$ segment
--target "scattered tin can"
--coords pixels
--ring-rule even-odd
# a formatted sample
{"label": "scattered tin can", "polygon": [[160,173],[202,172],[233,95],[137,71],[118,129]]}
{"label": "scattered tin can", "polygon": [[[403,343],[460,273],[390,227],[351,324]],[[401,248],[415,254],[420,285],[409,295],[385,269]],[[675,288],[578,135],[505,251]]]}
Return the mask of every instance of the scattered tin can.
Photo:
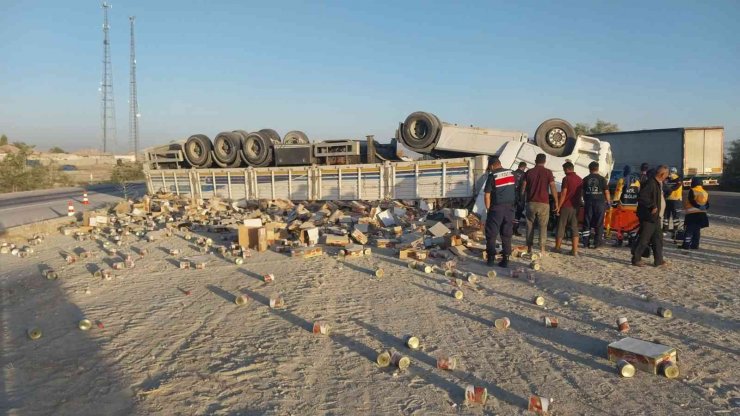
{"label": "scattered tin can", "polygon": [[398,352],[394,352],[391,356],[391,363],[395,366],[399,368],[401,370],[405,370],[409,367],[411,362],[409,358]]}
{"label": "scattered tin can", "polygon": [[270,308],[277,309],[283,308],[285,307],[285,303],[283,298],[279,295],[275,295],[270,298],[269,303]]}
{"label": "scattered tin can", "polygon": [[471,385],[467,385],[465,392],[465,397],[466,403],[471,404],[476,404],[485,405],[488,397],[487,389],[484,387]]}
{"label": "scattered tin can", "polygon": [[365,248],[363,252],[365,256],[371,256],[372,254],[372,249],[370,248]]}
{"label": "scattered tin can", "polygon": [[446,277],[450,277],[454,276],[455,272],[452,270],[445,270],[444,274]]}
{"label": "scattered tin can", "polygon": [[20,249],[16,248],[13,248],[10,253],[10,254],[14,256],[18,256],[20,252]]}
{"label": "scattered tin can", "polygon": [[384,270],[381,268],[376,268],[374,272],[374,275],[379,278],[385,277],[384,276]]}
{"label": "scattered tin can", "polygon": [[30,253],[26,250],[20,250],[18,254],[18,255],[20,258],[24,258],[28,257]]}
{"label": "scattered tin can", "polygon": [[672,312],[670,309],[662,307],[659,307],[657,310],[657,315],[667,319],[672,318]]}
{"label": "scattered tin can", "polygon": [[330,333],[330,329],[331,329],[329,324],[323,321],[318,321],[313,324],[313,328],[312,331],[314,334],[329,335]]}
{"label": "scattered tin can", "polygon": [[96,270],[92,273],[93,277],[98,278],[102,278],[102,272],[99,268],[98,270]]}
{"label": "scattered tin can", "polygon": [[472,273],[469,273],[466,278],[468,283],[474,284],[478,282],[478,276]]}
{"label": "scattered tin can", "polygon": [[455,370],[458,364],[458,358],[454,356],[450,356],[442,355],[437,358],[437,368],[444,370],[451,371]]}
{"label": "scattered tin can", "polygon": [[626,378],[630,378],[634,376],[636,371],[635,367],[630,363],[625,360],[619,360],[617,363],[617,368],[620,376]]}
{"label": "scattered tin can", "polygon": [[179,264],[179,269],[189,269],[191,268],[191,264],[190,261],[180,261]]}
{"label": "scattered tin can", "polygon": [[88,319],[83,319],[78,322],[78,328],[83,331],[86,331],[91,329],[92,327],[92,322]]}
{"label": "scattered tin can", "polygon": [[554,317],[546,316],[543,319],[544,323],[546,327],[555,328],[559,327],[558,326],[558,318]]}
{"label": "scattered tin can", "polygon": [[108,280],[108,281],[112,280],[112,275],[110,271],[108,270],[102,270],[102,277],[104,280]]}
{"label": "scattered tin can", "polygon": [[178,255],[180,254],[180,250],[178,249],[169,249],[169,254],[172,255]]}
{"label": "scattered tin can", "polygon": [[450,284],[457,287],[462,287],[463,285],[463,280],[459,278],[455,278],[450,280]]}
{"label": "scattered tin can", "polygon": [[629,331],[630,327],[628,321],[626,317],[619,317],[616,322],[619,332],[625,333]]}
{"label": "scattered tin can", "polygon": [[452,295],[455,299],[460,300],[462,300],[464,296],[463,292],[461,290],[455,289],[452,291]]}
{"label": "scattered tin can", "polygon": [[32,340],[37,340],[42,337],[42,332],[40,329],[36,328],[31,328],[27,330],[27,336]]}
{"label": "scattered tin can", "polygon": [[492,278],[498,277],[497,276],[497,272],[495,270],[491,270],[487,272],[487,277]]}
{"label": "scattered tin can", "polygon": [[238,265],[242,265],[244,261],[243,258],[237,257],[234,260],[235,264]]}
{"label": "scattered tin can", "polygon": [[249,298],[245,295],[239,295],[235,297],[234,303],[239,306],[242,306],[248,303]]}
{"label": "scattered tin can", "polygon": [[660,371],[665,377],[670,379],[677,378],[680,373],[678,366],[672,361],[664,361],[660,366]]}
{"label": "scattered tin can", "polygon": [[505,330],[509,328],[511,323],[509,318],[508,317],[504,317],[495,320],[494,323],[495,328],[501,330]]}
{"label": "scattered tin can", "polygon": [[274,274],[267,274],[263,276],[263,281],[266,283],[270,283],[274,282],[275,278]]}
{"label": "scattered tin can", "polygon": [[135,267],[135,263],[132,258],[124,262],[126,268],[129,269],[133,268]]}
{"label": "scattered tin can", "polygon": [[125,263],[123,262],[116,262],[111,265],[111,267],[115,270],[121,270],[125,268]]}
{"label": "scattered tin can", "polygon": [[149,254],[148,249],[140,249],[139,253],[140,257],[144,257]]}
{"label": "scattered tin can", "polygon": [[550,406],[551,406],[553,399],[534,395],[529,398],[528,410],[537,414],[544,415],[548,414]]}
{"label": "scattered tin can", "polygon": [[533,299],[533,303],[539,306],[543,306],[545,304],[545,300],[544,297],[540,296],[535,296]]}
{"label": "scattered tin can", "polygon": [[189,234],[185,234],[183,237],[184,239],[188,241],[192,239],[192,236]]}
{"label": "scattered tin can", "polygon": [[195,269],[198,270],[202,270],[206,268],[206,262],[200,261],[195,263]]}
{"label": "scattered tin can", "polygon": [[420,345],[420,341],[418,337],[410,335],[406,337],[406,339],[405,343],[407,347],[413,350],[414,350],[418,349]]}
{"label": "scattered tin can", "polygon": [[58,278],[58,274],[52,269],[45,269],[43,273],[44,277],[49,280],[55,280]]}
{"label": "scattered tin can", "polygon": [[541,270],[541,266],[539,262],[536,262],[534,261],[530,263],[530,268],[536,271],[537,271]]}
{"label": "scattered tin can", "polygon": [[75,256],[71,254],[66,254],[65,256],[65,260],[67,263],[68,264],[72,264],[76,262],[76,256]]}
{"label": "scattered tin can", "polygon": [[376,359],[376,362],[379,367],[388,367],[390,364],[391,360],[391,356],[390,352],[386,351],[381,351],[378,355]]}

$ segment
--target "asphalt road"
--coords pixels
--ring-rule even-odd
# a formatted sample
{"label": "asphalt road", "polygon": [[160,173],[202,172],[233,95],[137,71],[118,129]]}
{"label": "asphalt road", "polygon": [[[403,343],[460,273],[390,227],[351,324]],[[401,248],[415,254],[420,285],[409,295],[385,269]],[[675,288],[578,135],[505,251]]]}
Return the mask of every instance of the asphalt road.
{"label": "asphalt road", "polygon": [[[6,228],[59,217],[67,216],[68,202],[72,202],[76,212],[81,212],[84,208],[91,209],[99,208],[107,204],[119,201],[124,195],[119,185],[104,184],[87,187],[89,204],[85,207],[82,203],[83,188],[65,188],[0,194],[0,231]],[[147,191],[144,182],[129,185],[128,193],[131,198],[143,195]]]}
{"label": "asphalt road", "polygon": [[709,188],[705,188],[709,193],[709,205],[710,203],[709,213],[715,215],[733,217],[740,219],[740,193],[732,192],[712,191],[710,186]]}

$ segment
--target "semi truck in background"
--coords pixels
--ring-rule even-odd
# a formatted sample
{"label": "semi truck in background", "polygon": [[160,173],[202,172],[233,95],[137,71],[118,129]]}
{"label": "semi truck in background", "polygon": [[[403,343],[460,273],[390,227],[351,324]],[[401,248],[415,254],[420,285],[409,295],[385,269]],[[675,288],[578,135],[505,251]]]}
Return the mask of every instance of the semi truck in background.
{"label": "semi truck in background", "polygon": [[723,172],[723,151],[724,127],[681,127],[673,128],[617,132],[611,133],[597,133],[592,136],[610,143],[614,159],[618,161],[612,178],[621,175],[623,165],[629,165],[634,171],[638,170],[641,163],[645,162],[654,167],[662,164],[672,167],[676,167],[684,180],[684,184],[688,186],[693,177],[700,177],[705,185],[718,185]]}
{"label": "semi truck in background", "polygon": [[[588,166],[593,161],[600,162],[600,173],[608,177],[614,164],[609,144],[594,137],[577,136],[569,123],[560,119],[550,119],[540,125],[531,141],[525,132],[460,126],[442,122],[432,113],[414,112],[399,124],[396,135],[389,144],[379,144],[369,135],[366,141],[352,140],[310,142],[304,132],[290,131],[282,141],[274,130],[266,129],[251,133],[240,130],[218,134],[213,142],[204,135],[194,135],[187,139],[147,149],[144,170],[149,194],[164,190],[201,199],[212,197],[231,199],[352,200],[477,198],[473,211],[480,214],[482,209],[482,194],[488,155],[498,155],[504,167],[514,169],[522,161],[533,167],[537,153],[549,153],[546,166],[554,171],[558,187],[564,174],[561,166],[567,159],[574,163],[576,172],[583,177],[589,173]],[[423,156],[421,161],[400,157],[398,143]]]}

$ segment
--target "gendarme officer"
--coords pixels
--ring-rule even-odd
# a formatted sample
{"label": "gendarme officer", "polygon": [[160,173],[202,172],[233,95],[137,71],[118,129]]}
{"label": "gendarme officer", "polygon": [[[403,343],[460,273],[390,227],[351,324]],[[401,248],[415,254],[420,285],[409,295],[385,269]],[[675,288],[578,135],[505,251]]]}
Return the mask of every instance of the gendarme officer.
{"label": "gendarme officer", "polygon": [[504,258],[497,264],[501,267],[507,267],[509,257],[511,253],[511,240],[513,232],[513,225],[516,197],[516,177],[510,169],[503,168],[498,156],[490,156],[488,169],[490,173],[484,189],[484,197],[487,214],[485,225],[487,264],[490,268],[495,265],[496,241],[500,233],[503,247],[502,253]]}

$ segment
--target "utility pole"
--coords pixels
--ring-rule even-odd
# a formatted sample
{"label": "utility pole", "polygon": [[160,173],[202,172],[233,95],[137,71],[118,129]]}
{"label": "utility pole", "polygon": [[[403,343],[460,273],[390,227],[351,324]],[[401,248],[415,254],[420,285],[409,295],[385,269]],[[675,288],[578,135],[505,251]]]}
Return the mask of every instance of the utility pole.
{"label": "utility pole", "polygon": [[129,150],[134,152],[135,157],[138,162],[139,158],[139,132],[138,119],[140,116],[138,109],[136,77],[135,39],[134,34],[135,16],[130,16],[130,73],[129,118]]}
{"label": "utility pole", "polygon": [[112,7],[109,3],[103,1],[102,5],[104,17],[103,26],[103,30],[104,38],[103,43],[104,47],[103,56],[103,70],[101,86],[101,121],[103,148],[104,153],[108,151],[109,139],[115,146],[116,140],[116,134],[115,111],[112,80],[112,70],[110,49],[109,30],[108,9]]}

